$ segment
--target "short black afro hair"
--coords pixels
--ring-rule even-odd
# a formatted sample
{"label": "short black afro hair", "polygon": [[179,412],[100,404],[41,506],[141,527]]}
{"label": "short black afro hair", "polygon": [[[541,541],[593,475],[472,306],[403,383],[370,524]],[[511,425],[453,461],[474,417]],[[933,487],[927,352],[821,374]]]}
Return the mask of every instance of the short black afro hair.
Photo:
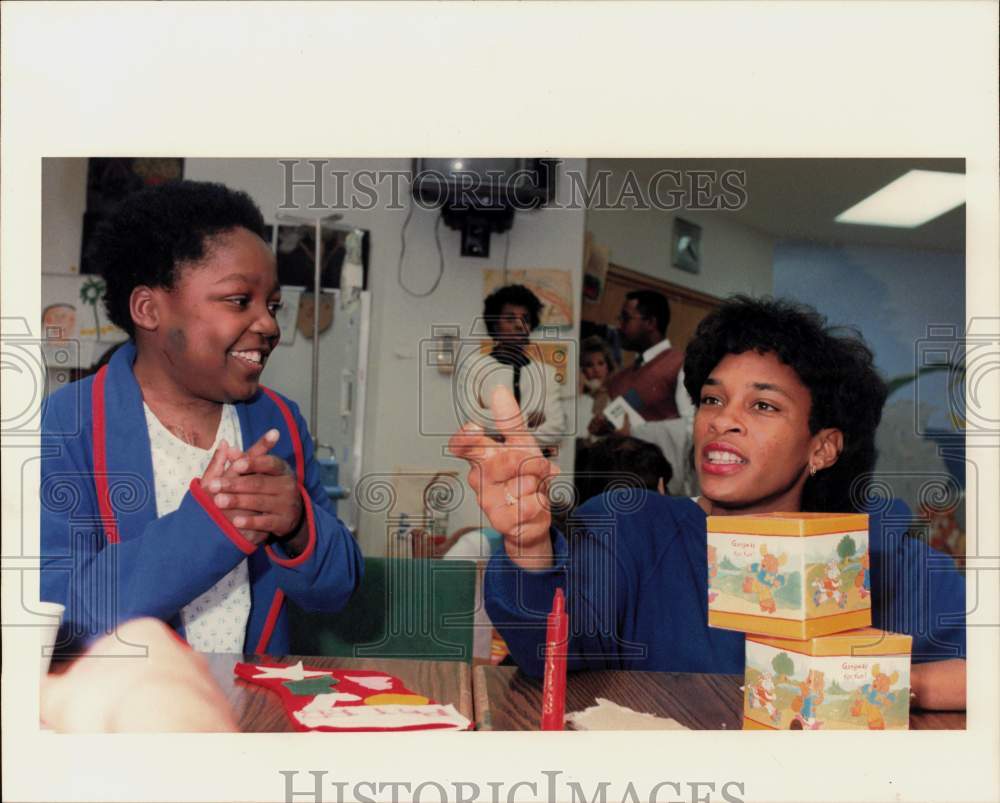
{"label": "short black afro hair", "polygon": [[504,305],[510,304],[526,308],[529,313],[529,329],[533,330],[537,328],[540,322],[540,315],[543,305],[536,295],[528,288],[518,283],[501,287],[486,298],[484,304],[484,314],[487,330],[491,336],[495,336],[497,322],[500,316]]}
{"label": "short black afro hair", "polygon": [[133,337],[136,331],[128,308],[133,288],[141,285],[173,288],[178,277],[178,267],[185,263],[198,261],[206,255],[208,241],[217,235],[242,227],[264,238],[265,226],[261,212],[249,195],[217,183],[186,181],[174,181],[141,190],[126,197],[112,215],[97,228],[88,255],[106,283],[105,306],[109,319]]}
{"label": "short black afro hair", "polygon": [[856,509],[860,494],[851,490],[854,481],[873,470],[876,457],[875,436],[887,395],[887,386],[875,369],[873,355],[857,330],[831,327],[814,309],[788,301],[737,296],[728,300],[702,320],[686,350],[684,387],[697,404],[706,378],[726,355],[755,351],[762,354],[771,353],[795,371],[811,395],[809,426],[813,434],[824,428],[837,428],[843,433],[844,445],[836,464],[807,479],[803,490],[802,511],[841,512]]}

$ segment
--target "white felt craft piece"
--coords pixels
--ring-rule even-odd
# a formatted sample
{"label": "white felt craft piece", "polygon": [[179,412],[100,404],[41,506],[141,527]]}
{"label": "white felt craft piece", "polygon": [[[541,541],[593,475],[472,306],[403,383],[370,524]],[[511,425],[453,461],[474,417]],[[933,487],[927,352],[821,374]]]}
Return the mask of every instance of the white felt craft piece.
{"label": "white felt craft piece", "polygon": [[305,670],[301,661],[291,666],[271,667],[254,665],[260,673],[253,676],[254,679],[303,680],[309,678],[330,675],[333,673],[327,671]]}
{"label": "white felt craft piece", "polygon": [[566,721],[575,730],[690,730],[672,718],[665,718],[635,711],[603,698],[596,698],[596,705],[589,707],[582,711],[566,714]]}
{"label": "white felt craft piece", "polygon": [[359,696],[354,694],[341,692],[332,692],[317,695],[303,708],[298,712],[311,716],[315,714],[321,715],[333,708],[339,703],[346,702],[357,702],[363,699]]}
{"label": "white felt craft piece", "polygon": [[355,729],[396,729],[434,725],[447,726],[448,729],[465,730],[470,727],[470,721],[455,709],[453,705],[430,704],[426,705],[387,705],[315,706],[314,702],[292,714],[303,725],[310,728]]}
{"label": "white felt craft piece", "polygon": [[346,675],[345,679],[364,687],[374,690],[383,691],[390,690],[393,684],[392,678],[385,676],[356,676]]}
{"label": "white felt craft piece", "polygon": [[359,695],[343,692],[331,692],[322,694],[316,695],[308,707],[313,706],[318,709],[335,706],[338,702],[357,702],[362,699]]}

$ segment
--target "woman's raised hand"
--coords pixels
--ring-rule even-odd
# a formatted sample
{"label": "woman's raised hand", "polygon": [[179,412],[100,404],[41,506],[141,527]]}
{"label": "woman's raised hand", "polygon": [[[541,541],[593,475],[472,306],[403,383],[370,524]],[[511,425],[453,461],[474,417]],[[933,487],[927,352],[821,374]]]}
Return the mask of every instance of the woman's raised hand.
{"label": "woman's raised hand", "polygon": [[552,561],[552,548],[550,534],[551,517],[548,491],[549,479],[559,473],[559,469],[544,456],[526,427],[519,407],[509,389],[501,386],[494,389],[490,402],[498,438],[486,433],[480,425],[468,423],[452,436],[448,447],[452,454],[466,460],[470,466],[468,481],[491,525],[503,535],[508,556],[522,568],[537,569],[549,567]]}

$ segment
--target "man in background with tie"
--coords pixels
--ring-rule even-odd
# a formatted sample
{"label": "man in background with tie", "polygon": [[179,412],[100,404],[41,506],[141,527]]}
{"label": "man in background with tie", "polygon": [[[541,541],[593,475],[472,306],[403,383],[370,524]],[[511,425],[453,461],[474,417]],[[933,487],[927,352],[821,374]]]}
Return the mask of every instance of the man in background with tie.
{"label": "man in background with tie", "polygon": [[487,297],[484,303],[484,320],[493,343],[491,351],[461,361],[456,377],[456,388],[465,418],[490,429],[494,426],[488,408],[493,389],[500,383],[510,389],[522,410],[526,426],[547,455],[554,455],[566,430],[561,387],[554,367],[544,361],[541,348],[530,342],[530,333],[538,327],[543,305],[535,294],[525,286],[515,284],[501,287]]}
{"label": "man in background with tie", "polygon": [[[687,470],[688,454],[695,407],[683,384],[684,351],[673,348],[666,334],[670,319],[669,301],[660,293],[648,289],[629,292],[619,315],[619,335],[624,350],[639,352],[634,362],[624,367],[609,378],[607,385],[611,407],[619,397],[641,416],[643,423],[627,422],[622,426],[626,434],[654,443],[660,447],[674,471],[674,478],[668,487],[671,493],[686,493],[690,491],[687,479],[693,473]],[[598,415],[590,422],[589,431],[596,435],[608,434],[616,428],[604,415]]]}

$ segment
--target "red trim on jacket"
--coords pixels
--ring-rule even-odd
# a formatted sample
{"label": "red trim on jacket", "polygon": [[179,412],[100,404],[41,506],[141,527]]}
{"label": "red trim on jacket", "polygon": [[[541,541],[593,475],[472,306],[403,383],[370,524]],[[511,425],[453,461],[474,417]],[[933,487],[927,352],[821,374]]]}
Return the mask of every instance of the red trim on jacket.
{"label": "red trim on jacket", "polygon": [[305,463],[301,435],[290,409],[283,399],[275,392],[261,385],[260,389],[275,403],[282,415],[291,436],[296,466],[295,467],[297,480],[302,485],[305,481]]}
{"label": "red trim on jacket", "polygon": [[107,375],[107,364],[97,372],[92,385],[92,427],[94,478],[100,515],[104,529],[106,538],[109,543],[116,544],[120,542],[120,536],[110,496],[107,469],[107,455],[105,401],[105,383]]}
{"label": "red trim on jacket", "polygon": [[212,500],[211,496],[202,487],[200,478],[195,477],[191,482],[189,488],[194,498],[208,514],[213,521],[232,542],[245,554],[250,555],[256,551],[257,547],[245,538],[239,531],[225,516]]}
{"label": "red trim on jacket", "polygon": [[193,651],[192,647],[180,633],[168,625],[165,629],[167,634],[173,638],[179,645],[189,651]]}
{"label": "red trim on jacket", "polygon": [[286,568],[295,568],[307,560],[313,553],[316,543],[316,531],[314,515],[310,498],[304,487],[300,484],[298,488],[303,500],[306,521],[308,529],[308,542],[306,548],[296,557],[287,559],[279,557],[269,544],[265,548],[266,555],[276,564]]}
{"label": "red trim on jacket", "polygon": [[265,654],[267,651],[267,647],[277,622],[278,618],[284,599],[284,592],[280,589],[276,590],[263,627],[262,633],[254,651],[257,654]]}

